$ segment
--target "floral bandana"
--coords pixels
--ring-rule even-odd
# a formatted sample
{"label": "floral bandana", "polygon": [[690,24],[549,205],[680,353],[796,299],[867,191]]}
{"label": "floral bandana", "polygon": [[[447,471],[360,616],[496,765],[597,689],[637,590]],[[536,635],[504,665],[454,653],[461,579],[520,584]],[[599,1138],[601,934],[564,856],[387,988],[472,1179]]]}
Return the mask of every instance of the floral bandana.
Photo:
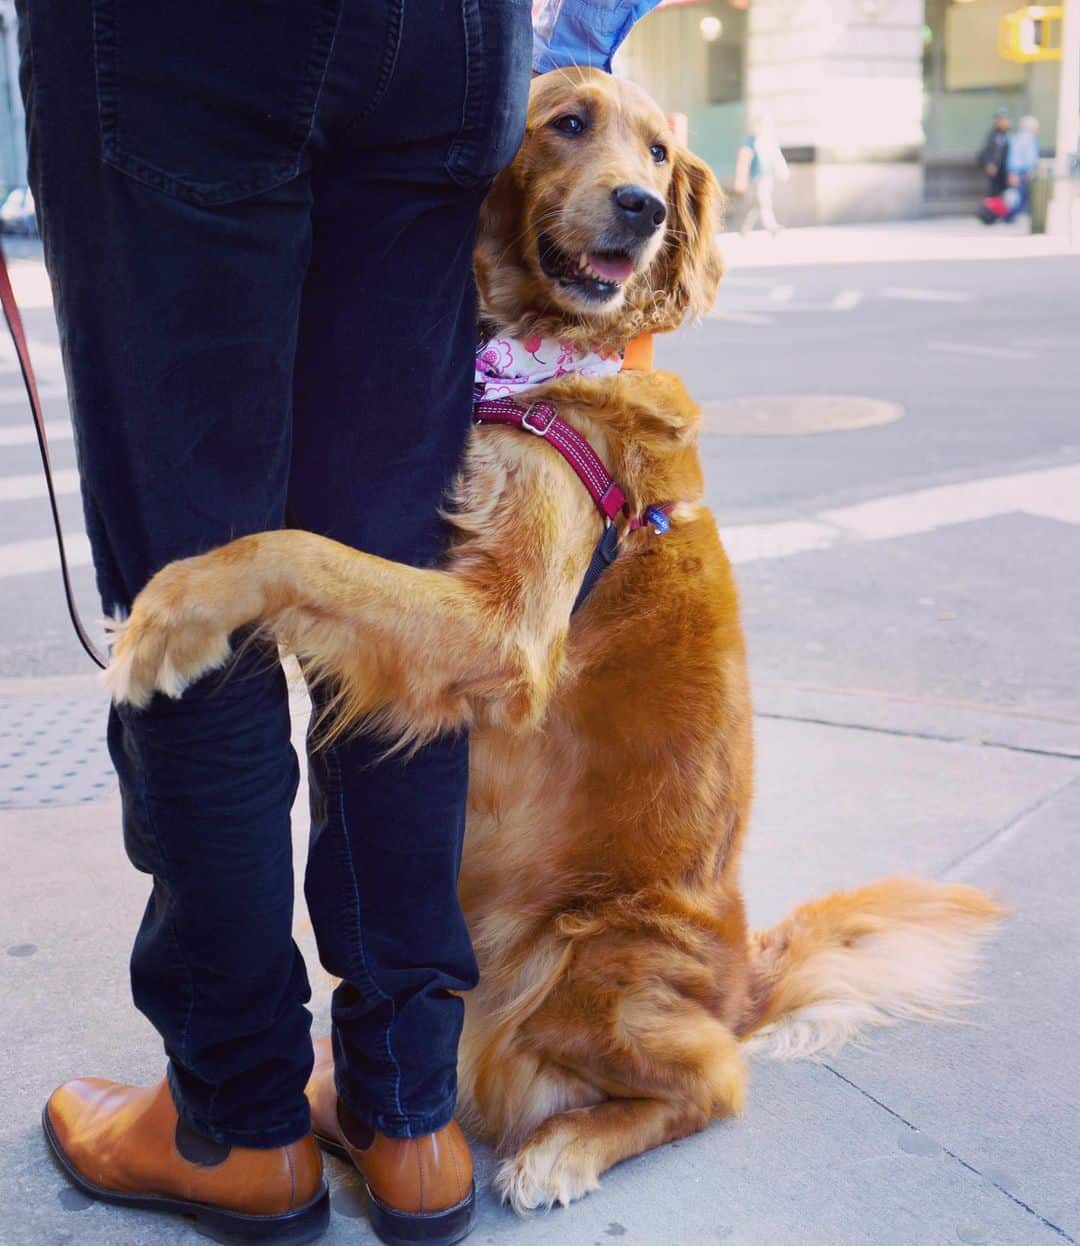
{"label": "floral bandana", "polygon": [[549,381],[573,373],[587,377],[603,377],[619,372],[622,362],[619,354],[607,358],[594,353],[578,353],[569,345],[552,338],[535,336],[524,339],[496,337],[481,343],[476,352],[475,369],[476,400],[481,401],[512,397]]}

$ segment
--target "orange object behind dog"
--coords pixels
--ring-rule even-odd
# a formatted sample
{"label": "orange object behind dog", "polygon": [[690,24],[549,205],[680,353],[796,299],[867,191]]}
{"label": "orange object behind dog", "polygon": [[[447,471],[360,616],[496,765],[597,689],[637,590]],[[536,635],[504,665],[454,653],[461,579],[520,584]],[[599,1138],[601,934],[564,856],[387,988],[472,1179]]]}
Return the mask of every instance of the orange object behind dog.
{"label": "orange object behind dog", "polygon": [[629,341],[624,352],[622,367],[622,371],[652,371],[654,366],[654,338],[652,333],[643,333]]}

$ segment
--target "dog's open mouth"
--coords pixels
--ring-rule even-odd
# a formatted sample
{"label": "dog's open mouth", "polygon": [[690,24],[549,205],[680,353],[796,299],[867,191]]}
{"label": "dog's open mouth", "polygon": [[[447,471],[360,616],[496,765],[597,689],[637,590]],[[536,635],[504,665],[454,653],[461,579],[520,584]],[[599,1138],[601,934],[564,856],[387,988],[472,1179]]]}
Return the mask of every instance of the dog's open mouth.
{"label": "dog's open mouth", "polygon": [[602,251],[584,252],[576,256],[563,251],[549,234],[542,234],[538,241],[539,261],[544,273],[562,285],[572,287],[586,297],[598,301],[607,301],[616,295],[623,284],[634,273],[634,260],[629,253],[618,251]]}

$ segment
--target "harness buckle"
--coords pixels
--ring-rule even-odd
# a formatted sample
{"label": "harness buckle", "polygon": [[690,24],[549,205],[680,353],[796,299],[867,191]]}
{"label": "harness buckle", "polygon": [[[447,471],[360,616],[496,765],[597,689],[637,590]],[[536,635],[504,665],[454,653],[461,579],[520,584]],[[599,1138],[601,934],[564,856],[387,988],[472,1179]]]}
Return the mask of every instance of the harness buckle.
{"label": "harness buckle", "polygon": [[[539,400],[529,405],[522,417],[521,426],[537,436],[546,437],[557,417],[557,412],[551,404]],[[530,418],[535,410],[546,408],[546,421],[542,424],[530,422]]]}

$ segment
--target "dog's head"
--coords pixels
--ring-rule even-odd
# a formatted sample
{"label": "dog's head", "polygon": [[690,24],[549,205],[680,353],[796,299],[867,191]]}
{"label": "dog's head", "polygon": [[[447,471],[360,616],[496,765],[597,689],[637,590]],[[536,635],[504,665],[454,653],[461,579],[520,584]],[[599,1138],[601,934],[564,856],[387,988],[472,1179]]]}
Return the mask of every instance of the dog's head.
{"label": "dog's head", "polygon": [[712,306],[723,267],[715,240],[722,194],[709,167],[678,143],[657,104],[638,86],[599,71],[577,69],[544,75],[533,82],[525,140],[513,164],[497,178],[483,210],[475,264],[483,314],[511,333],[537,332],[609,346],[620,345],[639,332],[667,330]]}

